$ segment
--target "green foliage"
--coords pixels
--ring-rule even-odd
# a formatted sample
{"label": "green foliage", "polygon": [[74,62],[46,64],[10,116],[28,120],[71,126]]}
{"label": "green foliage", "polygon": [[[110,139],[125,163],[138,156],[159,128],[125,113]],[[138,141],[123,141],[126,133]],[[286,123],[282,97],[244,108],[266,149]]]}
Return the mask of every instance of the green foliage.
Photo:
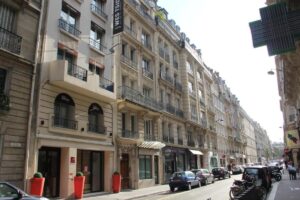
{"label": "green foliage", "polygon": [[33,177],[36,178],[43,178],[43,176],[41,172],[36,172]]}

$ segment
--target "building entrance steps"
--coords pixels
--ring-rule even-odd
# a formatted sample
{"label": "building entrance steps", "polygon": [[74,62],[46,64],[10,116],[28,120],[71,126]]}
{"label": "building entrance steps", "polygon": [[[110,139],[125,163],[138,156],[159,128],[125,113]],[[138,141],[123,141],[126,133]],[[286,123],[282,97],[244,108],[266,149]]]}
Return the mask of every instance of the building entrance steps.
{"label": "building entrance steps", "polygon": [[127,200],[132,199],[139,198],[152,195],[155,194],[167,193],[170,192],[169,185],[167,184],[163,184],[165,185],[160,185],[144,188],[133,190],[123,190],[119,193],[100,193],[88,194],[84,195],[84,200]]}

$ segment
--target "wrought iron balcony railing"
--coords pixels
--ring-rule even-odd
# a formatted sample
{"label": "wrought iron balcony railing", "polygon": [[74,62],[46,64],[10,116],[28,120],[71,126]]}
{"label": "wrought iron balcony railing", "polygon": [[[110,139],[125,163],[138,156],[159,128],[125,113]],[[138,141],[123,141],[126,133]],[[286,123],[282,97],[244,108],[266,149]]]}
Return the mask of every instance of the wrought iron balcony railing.
{"label": "wrought iron balcony railing", "polygon": [[0,93],[0,110],[3,110],[8,111],[9,109],[10,100],[8,96],[3,93]]}
{"label": "wrought iron balcony railing", "polygon": [[144,68],[142,68],[143,75],[151,79],[153,79],[153,73],[148,70]]}
{"label": "wrought iron balcony railing", "polygon": [[132,68],[132,69],[137,70],[137,63],[131,60],[131,59],[124,55],[121,55],[121,62],[125,63],[126,64]]}
{"label": "wrought iron balcony railing", "polygon": [[93,39],[94,38],[90,38],[90,40],[89,41],[91,46],[102,52],[103,52],[107,49],[106,48],[103,44],[100,44],[102,43],[98,41]]}
{"label": "wrought iron balcony railing", "polygon": [[106,135],[106,127],[102,126],[98,124],[96,124],[88,123],[88,131],[97,133]]}
{"label": "wrought iron balcony railing", "polygon": [[133,29],[126,25],[124,25],[124,28],[125,32],[129,33],[129,36],[130,34],[133,38],[137,39],[137,34]]}
{"label": "wrought iron balcony railing", "polygon": [[19,36],[5,29],[0,27],[0,48],[1,48],[16,54],[20,54],[21,50],[22,37]]}
{"label": "wrought iron balcony railing", "polygon": [[174,80],[169,74],[164,71],[160,71],[160,77],[161,79],[166,81],[172,84],[173,86]]}
{"label": "wrought iron balcony railing", "polygon": [[91,11],[92,11],[99,15],[105,19],[107,20],[108,19],[108,15],[105,13],[103,9],[95,5],[91,4]]}
{"label": "wrought iron balcony railing", "polygon": [[124,129],[121,131],[121,137],[128,138],[136,139],[139,138],[138,132],[137,131],[133,131]]}
{"label": "wrought iron balcony railing", "polygon": [[77,37],[82,33],[74,26],[76,25],[70,24],[66,21],[61,18],[59,20],[59,28],[60,28],[69,33]]}
{"label": "wrought iron balcony railing", "polygon": [[107,90],[111,92],[114,92],[114,82],[103,77],[100,77],[99,84],[100,87]]}
{"label": "wrought iron balcony railing", "polygon": [[137,10],[140,15],[141,15],[152,24],[155,24],[154,20],[141,6],[134,0],[128,0],[128,3]]}
{"label": "wrought iron balcony railing", "polygon": [[143,95],[138,91],[131,88],[127,86],[120,86],[119,89],[119,97],[122,98],[126,99],[133,102],[146,107],[159,111],[162,109],[162,105],[156,101],[156,100],[149,97]]}
{"label": "wrought iron balcony railing", "polygon": [[74,64],[70,64],[69,62],[68,67],[68,74],[83,81],[87,81],[87,70],[81,67]]}
{"label": "wrought iron balcony railing", "polygon": [[180,91],[182,91],[182,84],[176,81],[174,81],[175,88]]}
{"label": "wrought iron balcony railing", "polygon": [[76,121],[75,120],[62,118],[58,116],[53,116],[53,124],[51,124],[55,127],[65,128],[72,129],[76,130],[78,126],[78,122]]}

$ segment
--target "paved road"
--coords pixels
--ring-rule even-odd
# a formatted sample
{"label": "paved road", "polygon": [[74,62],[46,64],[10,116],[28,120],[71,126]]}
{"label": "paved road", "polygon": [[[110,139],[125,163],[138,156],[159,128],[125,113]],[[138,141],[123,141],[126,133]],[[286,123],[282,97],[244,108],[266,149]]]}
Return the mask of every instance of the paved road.
{"label": "paved road", "polygon": [[189,191],[177,191],[173,192],[173,193],[169,191],[164,193],[145,197],[140,198],[136,198],[133,200],[180,200],[184,199],[193,200],[228,200],[229,198],[229,191],[230,187],[235,179],[241,179],[241,175],[235,175],[228,179],[217,181],[215,181],[215,183],[200,187],[201,188],[195,188]]}

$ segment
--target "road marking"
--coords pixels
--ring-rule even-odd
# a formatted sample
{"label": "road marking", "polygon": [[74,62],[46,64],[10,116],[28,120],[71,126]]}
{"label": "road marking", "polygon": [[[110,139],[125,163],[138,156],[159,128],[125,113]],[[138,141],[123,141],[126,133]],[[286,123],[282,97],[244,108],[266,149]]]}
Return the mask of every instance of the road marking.
{"label": "road marking", "polygon": [[276,193],[278,188],[279,182],[276,182],[272,184],[272,189],[270,194],[267,199],[268,200],[274,200],[275,198]]}

